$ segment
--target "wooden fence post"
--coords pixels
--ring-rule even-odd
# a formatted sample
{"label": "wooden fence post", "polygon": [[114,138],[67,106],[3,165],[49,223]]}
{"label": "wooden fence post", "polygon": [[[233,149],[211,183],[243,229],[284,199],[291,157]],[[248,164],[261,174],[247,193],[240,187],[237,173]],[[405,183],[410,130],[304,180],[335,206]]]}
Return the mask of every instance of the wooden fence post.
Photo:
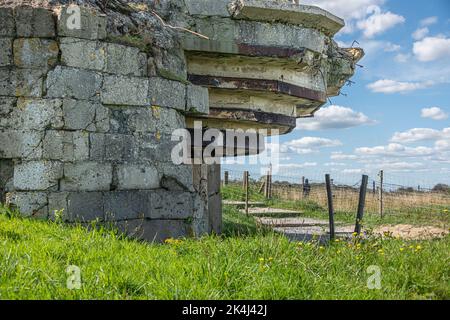
{"label": "wooden fence post", "polygon": [[379,210],[380,216],[382,219],[384,215],[383,198],[383,188],[384,176],[384,172],[382,169],[379,174],[380,181],[379,192]]}
{"label": "wooden fence post", "polygon": [[224,180],[223,184],[224,186],[228,185],[229,181],[229,173],[230,172],[226,171],[224,173]]}
{"label": "wooden fence post", "polygon": [[335,237],[334,213],[333,200],[332,189],[332,185],[330,177],[329,173],[328,175],[327,173],[325,177],[326,183],[326,187],[328,204],[329,216],[329,223],[330,237],[330,241],[332,241]]}
{"label": "wooden fence post", "polygon": [[305,198],[304,197],[304,190],[303,192],[305,182],[305,178],[306,177],[302,176],[302,180],[301,191],[301,199]]}
{"label": "wooden fence post", "polygon": [[360,189],[359,198],[358,210],[356,220],[355,228],[355,232],[359,235],[361,231],[361,223],[363,219],[364,209],[366,196],[368,181],[368,177],[367,175],[363,175]]}
{"label": "wooden fence post", "polygon": [[270,168],[269,179],[268,198],[271,199],[272,197],[272,171]]}
{"label": "wooden fence post", "polygon": [[247,171],[244,172],[245,188],[245,210],[247,216],[249,213],[249,172]]}
{"label": "wooden fence post", "polygon": [[242,184],[244,192],[246,189],[246,172],[248,171],[244,171],[243,174],[243,184]]}

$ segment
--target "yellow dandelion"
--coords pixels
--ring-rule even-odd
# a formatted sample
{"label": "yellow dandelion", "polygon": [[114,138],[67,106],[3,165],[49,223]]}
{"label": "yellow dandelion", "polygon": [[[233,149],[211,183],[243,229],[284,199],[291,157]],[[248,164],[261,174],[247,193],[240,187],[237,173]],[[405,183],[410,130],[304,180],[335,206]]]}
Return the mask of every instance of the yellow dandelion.
{"label": "yellow dandelion", "polygon": [[402,246],[400,249],[401,253],[402,252],[405,250]]}
{"label": "yellow dandelion", "polygon": [[261,262],[264,262],[265,259],[263,258],[259,258],[260,263]]}
{"label": "yellow dandelion", "polygon": [[322,251],[326,249],[322,246],[321,246],[318,248]]}

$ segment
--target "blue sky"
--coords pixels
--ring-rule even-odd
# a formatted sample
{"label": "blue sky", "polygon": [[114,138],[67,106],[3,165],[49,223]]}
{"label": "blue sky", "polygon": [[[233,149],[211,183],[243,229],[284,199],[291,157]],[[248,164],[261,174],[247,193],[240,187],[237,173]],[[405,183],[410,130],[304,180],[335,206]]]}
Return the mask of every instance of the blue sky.
{"label": "blue sky", "polygon": [[[317,114],[316,118],[299,121],[295,132],[279,137],[279,150],[281,155],[279,175],[292,177],[305,175],[318,180],[327,172],[348,181],[354,180],[364,172],[375,178],[377,171],[384,168],[388,181],[399,184],[431,186],[438,182],[450,183],[450,0],[409,1],[395,0],[303,0],[302,3],[318,5],[345,19],[347,26],[334,38],[340,45],[349,46],[355,40],[366,50],[366,56],[359,62],[364,68],[359,68],[353,79],[355,84],[342,90],[347,96],[331,97],[332,105],[328,104]],[[225,165],[224,167],[239,170],[236,166]]]}

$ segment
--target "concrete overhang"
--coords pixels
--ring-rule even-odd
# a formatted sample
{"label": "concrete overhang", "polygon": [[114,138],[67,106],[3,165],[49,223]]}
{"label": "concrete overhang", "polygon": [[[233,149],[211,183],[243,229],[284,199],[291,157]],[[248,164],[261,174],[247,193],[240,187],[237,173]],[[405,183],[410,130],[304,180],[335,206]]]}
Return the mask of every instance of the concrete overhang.
{"label": "concrete overhang", "polygon": [[293,130],[297,118],[310,117],[326,102],[329,96],[338,95],[341,88],[354,73],[356,63],[364,55],[361,49],[342,49],[332,40],[332,36],[344,26],[343,20],[322,9],[313,6],[297,5],[289,1],[249,0],[186,0],[187,9],[192,21],[192,30],[207,37],[207,39],[188,33],[184,35],[182,41],[188,64],[188,78],[191,82],[208,88],[210,97],[210,115],[188,115],[187,122],[188,126],[196,120],[202,120],[206,126],[222,129],[239,128],[258,128],[269,129],[269,134],[284,134]]}

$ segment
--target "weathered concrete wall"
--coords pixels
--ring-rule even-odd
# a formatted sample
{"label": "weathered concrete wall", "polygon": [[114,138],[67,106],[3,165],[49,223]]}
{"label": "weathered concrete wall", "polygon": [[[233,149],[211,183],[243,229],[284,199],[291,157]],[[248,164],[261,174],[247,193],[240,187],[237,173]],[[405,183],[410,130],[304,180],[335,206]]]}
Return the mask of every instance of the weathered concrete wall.
{"label": "weathered concrete wall", "polygon": [[[155,72],[155,59],[145,48],[117,43],[114,38],[108,36],[106,16],[82,7],[81,29],[69,29],[66,21],[70,16],[63,7],[58,13],[42,8],[20,7],[0,8],[0,200],[18,208],[23,215],[52,220],[56,211],[64,210],[62,217],[67,222],[87,222],[95,220],[113,223],[128,234],[149,240],[209,233],[207,211],[196,210],[200,203],[205,201],[194,187],[192,165],[174,165],[171,160],[171,149],[177,142],[171,140],[172,130],[185,127],[185,109],[208,113],[208,90],[179,81],[167,79]],[[176,60],[178,56],[172,58],[165,52],[167,61]]]}
{"label": "weathered concrete wall", "polygon": [[[129,235],[151,241],[221,231],[220,165],[175,165],[171,158],[172,149],[179,142],[170,140],[174,129],[193,128],[195,120],[203,121],[202,129],[268,129],[283,134],[294,129],[297,117],[311,116],[330,96],[339,94],[340,89],[353,74],[357,60],[363,55],[362,49],[340,49],[331,37],[344,25],[342,20],[319,8],[292,4],[291,0],[167,0],[104,1],[90,0],[0,0],[0,200],[19,209],[24,215],[54,220],[56,211],[67,223],[97,221],[114,224]],[[231,154],[256,154],[265,148],[243,144]],[[79,4],[79,22],[66,5]]]}

